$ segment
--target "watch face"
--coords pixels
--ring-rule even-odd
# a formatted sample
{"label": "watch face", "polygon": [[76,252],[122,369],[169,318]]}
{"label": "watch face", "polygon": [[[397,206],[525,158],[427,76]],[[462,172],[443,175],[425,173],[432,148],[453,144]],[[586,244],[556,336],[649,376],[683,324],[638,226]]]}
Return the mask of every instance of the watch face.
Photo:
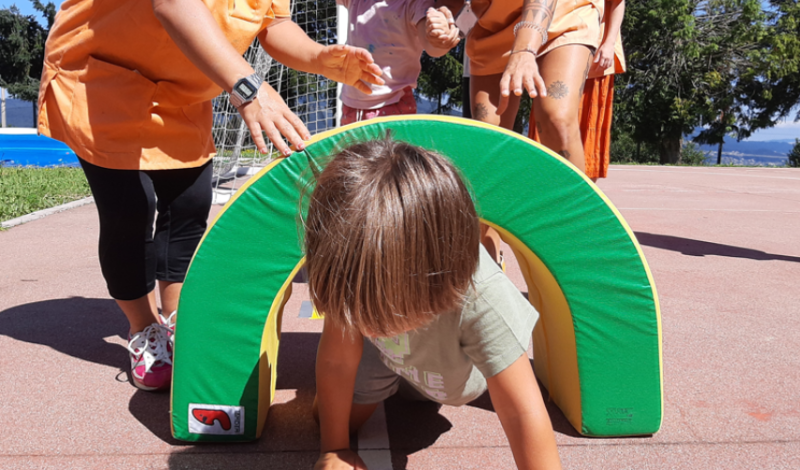
{"label": "watch face", "polygon": [[240,96],[246,100],[250,98],[255,94],[257,90],[252,84],[245,80],[243,80],[236,84],[236,90]]}

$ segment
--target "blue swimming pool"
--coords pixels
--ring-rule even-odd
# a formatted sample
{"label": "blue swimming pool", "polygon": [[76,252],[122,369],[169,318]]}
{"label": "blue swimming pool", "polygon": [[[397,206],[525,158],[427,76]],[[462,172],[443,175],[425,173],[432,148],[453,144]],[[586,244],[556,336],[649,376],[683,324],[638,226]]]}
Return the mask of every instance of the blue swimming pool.
{"label": "blue swimming pool", "polygon": [[35,166],[39,167],[60,166],[79,166],[76,154],[64,144],[48,137],[37,135],[35,129],[25,129],[12,128],[8,129],[0,129],[0,165],[7,166]]}

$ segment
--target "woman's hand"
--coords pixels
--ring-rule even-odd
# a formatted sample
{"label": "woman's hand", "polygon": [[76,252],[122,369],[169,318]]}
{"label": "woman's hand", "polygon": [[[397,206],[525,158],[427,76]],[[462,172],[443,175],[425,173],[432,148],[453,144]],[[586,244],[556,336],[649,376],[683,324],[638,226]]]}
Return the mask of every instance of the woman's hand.
{"label": "woman's hand", "polygon": [[496,115],[502,115],[507,108],[510,94],[512,92],[517,96],[521,96],[523,92],[523,88],[528,91],[531,98],[539,96],[545,97],[547,94],[545,84],[539,72],[535,54],[532,52],[525,50],[517,52],[511,54],[510,58],[502,77],[500,81],[500,101],[497,108]]}
{"label": "woman's hand", "polygon": [[303,150],[305,146],[303,141],[311,138],[310,134],[303,122],[291,111],[280,96],[268,83],[264,82],[259,89],[257,98],[241,106],[238,110],[251,133],[257,148],[261,153],[267,153],[267,147],[262,134],[262,130],[278,150],[285,156],[291,155],[291,150],[283,140],[282,135],[298,150]]}
{"label": "woman's hand", "polygon": [[374,61],[370,53],[366,49],[343,45],[325,46],[316,59],[322,68],[321,74],[330,79],[356,87],[359,91],[371,95],[372,91],[368,84],[382,85],[386,82],[380,78],[382,70]]}
{"label": "woman's hand", "polygon": [[322,453],[314,466],[314,470],[367,470],[367,466],[363,461],[358,454],[349,449]]}
{"label": "woman's hand", "polygon": [[598,64],[602,69],[606,69],[610,67],[614,64],[614,42],[608,42],[601,45],[598,49],[596,53],[594,58],[593,63]]}

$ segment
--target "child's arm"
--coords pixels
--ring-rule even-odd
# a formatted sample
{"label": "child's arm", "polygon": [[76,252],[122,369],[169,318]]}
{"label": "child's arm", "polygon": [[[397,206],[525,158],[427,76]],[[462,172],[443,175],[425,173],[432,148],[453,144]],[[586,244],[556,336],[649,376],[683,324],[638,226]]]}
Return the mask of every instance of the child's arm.
{"label": "child's arm", "polygon": [[494,408],[500,420],[512,450],[518,469],[560,469],[561,465],[552,427],[543,399],[529,361],[527,354],[523,354],[510,366],[496,375],[487,379],[488,387]]}
{"label": "child's arm", "polygon": [[460,40],[458,28],[455,26],[453,16],[449,9],[442,7],[440,10],[429,8],[425,19],[420,20],[417,24],[418,35],[426,52],[432,57],[439,57],[444,56],[447,52],[458,44]]}
{"label": "child's arm", "polygon": [[596,54],[593,62],[598,64],[604,69],[611,67],[614,63],[614,58],[615,52],[614,50],[615,42],[619,34],[624,16],[625,6],[625,0],[612,0],[605,3],[607,6],[604,17],[605,27],[603,40]]}
{"label": "child's arm", "polygon": [[358,456],[349,450],[349,422],[356,374],[362,353],[363,339],[360,334],[349,335],[325,320],[317,354],[316,368],[317,398],[321,440],[321,455],[315,468],[322,469],[346,468],[345,461],[351,461],[349,468],[366,468]]}

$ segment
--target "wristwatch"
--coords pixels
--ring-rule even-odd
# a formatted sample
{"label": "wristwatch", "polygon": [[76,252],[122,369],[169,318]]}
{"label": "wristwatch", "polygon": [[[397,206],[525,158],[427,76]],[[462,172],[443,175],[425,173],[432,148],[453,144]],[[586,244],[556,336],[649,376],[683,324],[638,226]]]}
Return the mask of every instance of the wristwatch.
{"label": "wristwatch", "polygon": [[237,108],[251,101],[256,98],[260,87],[264,80],[259,74],[255,73],[237,81],[234,85],[230,94],[230,101],[233,106]]}

